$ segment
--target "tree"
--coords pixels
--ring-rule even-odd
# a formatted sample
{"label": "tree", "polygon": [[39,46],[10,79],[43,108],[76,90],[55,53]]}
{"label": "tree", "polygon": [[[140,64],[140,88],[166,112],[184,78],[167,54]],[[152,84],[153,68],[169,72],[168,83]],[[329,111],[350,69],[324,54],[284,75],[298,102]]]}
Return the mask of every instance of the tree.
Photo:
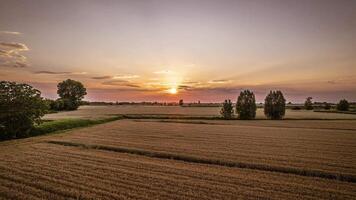
{"label": "tree", "polygon": [[179,102],[179,106],[183,106],[184,103],[182,98],[181,100],[180,98]]}
{"label": "tree", "polygon": [[308,110],[312,110],[313,108],[312,97],[308,97],[305,102],[304,105],[305,109]]}
{"label": "tree", "polygon": [[337,110],[342,111],[348,111],[349,109],[349,104],[347,100],[346,99],[342,99],[342,101],[341,99],[337,105]]}
{"label": "tree", "polygon": [[41,121],[41,116],[43,116],[48,108],[46,102],[42,99],[40,91],[35,89],[31,86],[26,84],[18,84],[14,82],[2,81],[0,83],[0,139],[6,139],[27,137],[35,124],[39,124]]}
{"label": "tree", "polygon": [[233,106],[231,100],[225,100],[223,103],[223,107],[221,109],[220,113],[224,119],[231,119],[233,116]]}
{"label": "tree", "polygon": [[264,109],[264,113],[268,119],[282,119],[285,114],[285,105],[286,101],[281,91],[270,91],[270,93],[266,96],[265,101]]}
{"label": "tree", "polygon": [[[59,110],[76,110],[79,106],[81,101],[87,93],[86,94],[86,89],[81,82],[76,81],[74,80],[68,79],[58,84],[57,87],[58,88],[57,92],[60,97],[60,99],[56,100],[60,102],[57,102]],[[63,105],[63,107],[60,106]]]}
{"label": "tree", "polygon": [[254,119],[256,115],[256,111],[257,107],[256,106],[255,97],[254,93],[248,90],[243,90],[245,91],[241,91],[239,96],[237,100],[236,107],[236,112],[238,115],[240,119]]}

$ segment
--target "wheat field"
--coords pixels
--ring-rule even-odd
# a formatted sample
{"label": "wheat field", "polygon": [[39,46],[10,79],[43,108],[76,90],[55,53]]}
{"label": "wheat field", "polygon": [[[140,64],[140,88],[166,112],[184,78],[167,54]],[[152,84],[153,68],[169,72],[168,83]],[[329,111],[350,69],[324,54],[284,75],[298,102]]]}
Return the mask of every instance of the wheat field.
{"label": "wheat field", "polygon": [[306,121],[302,120],[266,121],[219,121],[155,120],[133,120],[125,119],[91,127],[72,130],[58,134],[4,142],[0,143],[0,199],[356,199],[356,160],[354,156],[356,149],[356,123],[352,120],[320,120]]}
{"label": "wheat field", "polygon": [[[56,119],[79,118],[100,118],[109,117],[113,115],[122,114],[131,114],[160,115],[158,114],[167,115],[192,116],[219,116],[221,108],[217,107],[191,107],[169,106],[141,106],[121,105],[119,106],[114,105],[110,106],[81,106],[77,111],[63,112],[55,113],[46,115],[43,119],[47,119],[51,120]],[[356,115],[352,114],[330,113],[316,112],[304,110],[300,110],[296,111],[287,108],[285,117],[289,119],[339,119],[337,120],[346,119],[356,119]],[[262,108],[257,109],[256,118],[259,119],[266,119],[263,112]]]}

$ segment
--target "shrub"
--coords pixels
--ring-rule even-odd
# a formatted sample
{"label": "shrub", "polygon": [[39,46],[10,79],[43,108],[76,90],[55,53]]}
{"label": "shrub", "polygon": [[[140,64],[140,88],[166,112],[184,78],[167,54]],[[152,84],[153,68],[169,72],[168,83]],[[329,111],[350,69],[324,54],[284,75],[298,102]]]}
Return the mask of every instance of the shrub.
{"label": "shrub", "polygon": [[285,105],[286,101],[281,91],[270,91],[270,93],[266,96],[265,100],[264,109],[264,113],[268,119],[282,119],[285,114]]}
{"label": "shrub", "polygon": [[256,111],[257,107],[256,106],[255,97],[254,93],[248,90],[243,90],[245,91],[241,91],[239,96],[237,100],[236,107],[236,112],[238,115],[240,119],[254,119],[256,115]]}
{"label": "shrub", "polygon": [[349,109],[349,104],[347,100],[343,99],[342,101],[341,99],[337,105],[337,110],[342,111],[348,111]]}
{"label": "shrub", "polygon": [[331,105],[329,103],[325,102],[324,103],[324,109],[326,110],[330,110],[331,109]]}
{"label": "shrub", "polygon": [[47,105],[40,95],[41,95],[40,91],[33,88],[29,85],[25,84],[18,84],[14,82],[1,81],[0,84],[0,139],[6,139],[27,137],[34,126],[34,124],[38,124],[41,122],[40,117],[44,115],[47,109]]}
{"label": "shrub", "polygon": [[82,83],[69,79],[66,80],[58,84],[57,87],[58,88],[57,92],[61,99],[57,99],[54,106],[55,110],[75,110],[80,106],[81,102],[81,101],[87,93],[86,94],[86,89],[83,85]]}
{"label": "shrub", "polygon": [[290,109],[294,110],[301,110],[301,107],[297,106],[295,106]]}
{"label": "shrub", "polygon": [[223,105],[221,109],[220,113],[224,119],[231,119],[233,116],[233,106],[231,100],[225,100],[223,103]]}
{"label": "shrub", "polygon": [[308,97],[305,102],[304,105],[305,109],[308,110],[312,110],[313,108],[312,97]]}

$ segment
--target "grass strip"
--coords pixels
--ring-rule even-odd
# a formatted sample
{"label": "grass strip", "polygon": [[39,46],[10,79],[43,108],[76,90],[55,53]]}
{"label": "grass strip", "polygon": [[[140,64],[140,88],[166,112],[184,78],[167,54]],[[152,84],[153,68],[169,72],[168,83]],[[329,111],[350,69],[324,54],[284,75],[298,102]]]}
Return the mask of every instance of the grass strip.
{"label": "grass strip", "polygon": [[150,151],[139,149],[128,148],[118,147],[99,145],[93,145],[78,143],[63,141],[54,141],[50,140],[52,141],[47,141],[47,143],[66,146],[79,147],[91,149],[95,149],[115,152],[132,154],[145,156],[155,158],[176,160],[181,161],[193,163],[206,164],[222,166],[228,167],[243,168],[264,171],[281,173],[320,178],[336,180],[346,182],[356,183],[356,176],[348,174],[332,173],[323,171],[307,169],[302,169],[286,167],[265,165],[260,164],[237,162],[203,158],[192,156],[161,152],[154,151]]}
{"label": "grass strip", "polygon": [[280,120],[273,120],[265,118],[259,118],[244,120],[245,119],[240,119],[236,117],[229,119],[225,119],[219,116],[196,116],[176,114],[121,114],[113,116],[121,116],[122,118],[129,119],[153,119],[166,120],[164,119],[170,120],[174,119],[175,120],[221,120],[232,121],[236,120],[247,121],[258,121],[262,120],[262,121],[266,120],[277,121],[289,120],[293,121],[314,120],[332,121],[349,120],[353,120],[355,121],[356,119],[350,118],[340,119],[342,118],[329,118],[331,119],[325,118],[289,118],[287,117]]}
{"label": "grass strip", "polygon": [[96,120],[88,119],[65,119],[61,120],[47,121],[37,126],[33,129],[31,130],[30,135],[31,136],[36,136],[50,133],[65,130],[82,127],[86,127],[105,123],[121,119],[123,119],[122,117],[118,116],[109,118],[101,119],[94,119]]}
{"label": "grass strip", "polygon": [[356,115],[356,110],[350,111],[340,111],[334,110],[330,111],[326,110],[314,110],[314,112],[325,113],[329,113],[344,114],[351,114]]}

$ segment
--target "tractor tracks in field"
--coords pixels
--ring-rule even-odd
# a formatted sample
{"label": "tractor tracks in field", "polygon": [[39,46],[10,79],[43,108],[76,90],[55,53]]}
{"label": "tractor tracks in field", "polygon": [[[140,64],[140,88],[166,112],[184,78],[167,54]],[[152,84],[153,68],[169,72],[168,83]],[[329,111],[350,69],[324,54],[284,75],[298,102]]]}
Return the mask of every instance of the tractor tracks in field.
{"label": "tractor tracks in field", "polygon": [[245,169],[257,170],[262,171],[289,174],[303,176],[308,177],[312,177],[335,180],[346,182],[356,183],[356,175],[347,174],[335,173],[318,170],[308,169],[304,169],[288,167],[266,165],[262,164],[251,163],[247,163],[235,161],[228,161],[224,160],[203,158],[194,156],[184,155],[164,152],[154,151],[150,151],[142,149],[129,148],[113,146],[98,145],[92,144],[88,144],[65,141],[50,140],[45,142],[50,144],[90,149],[107,151],[121,153],[125,153],[155,158],[180,161],[191,163],[204,164],[236,168]]}

